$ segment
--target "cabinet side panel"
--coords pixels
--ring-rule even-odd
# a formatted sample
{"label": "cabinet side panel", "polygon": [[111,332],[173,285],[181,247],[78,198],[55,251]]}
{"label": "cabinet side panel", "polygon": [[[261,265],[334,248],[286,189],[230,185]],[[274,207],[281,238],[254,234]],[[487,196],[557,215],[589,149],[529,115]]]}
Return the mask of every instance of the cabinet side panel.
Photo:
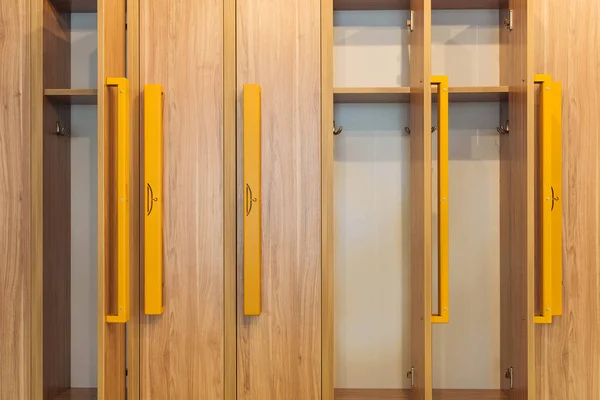
{"label": "cabinet side panel", "polygon": [[[299,0],[271,1],[238,0],[237,5],[237,38],[238,154],[241,154],[243,110],[241,101],[243,84],[252,83],[261,85],[262,125],[262,314],[256,317],[244,317],[243,312],[242,278],[243,274],[243,248],[238,253],[238,400],[321,399],[321,87],[321,42],[320,38],[321,4],[319,0]],[[242,190],[238,190],[238,204],[242,205]],[[242,220],[241,210],[238,206],[238,221]],[[244,175],[238,170],[239,180]],[[238,179],[238,188],[243,187]]]}
{"label": "cabinet side panel", "polygon": [[431,89],[430,85],[431,65],[431,0],[411,0],[411,9],[414,13],[413,22],[413,30],[410,34],[411,53],[410,62],[410,79],[411,83],[410,106],[410,157],[411,255],[411,365],[407,369],[414,368],[414,386],[410,393],[411,400],[430,400],[432,396],[432,340],[431,336],[432,288],[432,199],[431,190],[432,184],[431,161]]}

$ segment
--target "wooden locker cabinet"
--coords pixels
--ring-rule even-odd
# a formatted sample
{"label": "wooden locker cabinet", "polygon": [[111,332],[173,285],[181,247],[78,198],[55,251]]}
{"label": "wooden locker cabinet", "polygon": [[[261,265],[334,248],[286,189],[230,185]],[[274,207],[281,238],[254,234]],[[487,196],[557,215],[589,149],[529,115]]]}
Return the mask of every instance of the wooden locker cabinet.
{"label": "wooden locker cabinet", "polygon": [[[410,217],[410,251],[410,317],[407,321],[410,338],[410,363],[405,366],[408,379],[401,388],[389,389],[343,387],[333,393],[334,364],[330,353],[323,356],[324,398],[344,399],[397,397],[416,399],[449,398],[536,399],[535,364],[534,315],[539,314],[538,297],[543,274],[535,250],[539,240],[537,210],[541,201],[538,183],[536,116],[533,53],[533,2],[525,0],[497,1],[453,1],[413,0],[409,2],[330,0],[324,7],[322,43],[323,47],[323,101],[336,103],[336,114],[344,115],[343,106],[366,107],[381,103],[409,104],[409,122],[404,130],[410,137]],[[498,389],[476,391],[474,387],[441,387],[435,384],[433,372],[436,367],[436,347],[433,342],[445,327],[434,322],[448,322],[445,298],[448,289],[440,258],[446,254],[448,243],[437,243],[447,228],[441,215],[450,202],[450,225],[457,223],[451,185],[449,199],[441,192],[444,175],[435,170],[440,154],[431,155],[443,142],[434,142],[433,136],[441,133],[433,111],[440,108],[439,88],[432,84],[439,79],[433,75],[447,75],[450,106],[450,129],[453,129],[453,110],[462,103],[497,103],[499,107],[493,122],[501,133],[510,120],[510,133],[499,135],[498,211],[499,249],[498,313],[483,317],[496,320],[500,361],[495,378]],[[495,22],[498,63],[494,67],[488,62],[479,68],[497,70],[494,82],[463,84],[451,66],[441,65],[435,49],[432,30],[440,20],[442,12],[457,25],[469,24],[469,15],[477,16],[477,10],[498,10]],[[403,10],[397,25],[404,26],[405,19],[410,50],[406,64],[398,63],[411,72],[408,79],[404,70],[400,72],[396,86],[335,86],[351,75],[352,68],[343,68],[343,62],[356,62],[349,50],[339,49],[341,61],[333,59],[333,46],[353,45],[352,36],[334,37],[332,28],[349,29],[356,38],[356,47],[377,43],[374,35],[359,31],[391,24],[376,10]],[[323,183],[323,274],[329,279],[334,280],[332,255],[335,241],[331,232],[334,228],[333,184],[334,142],[324,138],[322,147]],[[332,331],[334,308],[331,301],[323,312],[324,348],[336,346]],[[323,104],[323,132],[333,125],[335,135],[341,134],[335,127],[344,123],[338,116],[334,125],[334,109]],[[447,50],[446,58],[467,69],[471,66],[468,52]],[[450,284],[449,324],[466,312],[452,307],[454,298]],[[333,297],[333,285],[324,280],[323,300]],[[384,21],[362,22],[354,12],[362,11],[367,15]],[[452,240],[450,240],[450,282],[461,277],[453,274]],[[461,44],[461,38],[443,37],[451,47]],[[336,161],[351,147],[343,141],[341,153],[336,153]],[[438,273],[431,273],[438,264],[440,283],[434,288],[432,279],[438,280]],[[339,79],[332,78],[333,64],[340,75]],[[346,365],[334,370],[346,373]],[[559,295],[562,288],[559,282],[555,288]],[[461,178],[450,173],[450,181]],[[461,32],[452,26],[447,32]],[[474,37],[466,44],[478,43]],[[367,124],[361,121],[359,132]],[[438,298],[439,303],[433,304],[432,298]],[[470,363],[467,355],[462,363]],[[336,269],[345,267],[336,262]]]}
{"label": "wooden locker cabinet", "polygon": [[[31,81],[31,173],[32,177],[31,198],[32,215],[31,268],[32,315],[31,332],[32,347],[30,393],[31,399],[89,399],[96,398],[125,399],[125,326],[129,310],[129,270],[137,267],[137,203],[131,200],[137,176],[131,155],[137,152],[137,144],[129,134],[129,88],[125,67],[126,3],[120,0],[79,1],[37,0],[32,2],[30,10],[32,33],[31,61],[35,69]],[[98,120],[97,133],[97,176],[90,176],[90,185],[98,187],[97,209],[90,209],[89,220],[98,218],[98,262],[92,273],[98,276],[98,295],[97,330],[98,349],[97,386],[88,388],[72,387],[72,349],[80,338],[71,336],[71,288],[79,283],[71,281],[71,268],[82,268],[71,264],[71,214],[77,198],[71,201],[71,136],[80,133],[71,131],[72,105],[97,106]],[[78,88],[71,85],[71,13],[91,13],[97,15],[97,64],[91,67],[98,72],[96,85],[91,88]],[[94,132],[97,127],[89,126],[84,128]]]}

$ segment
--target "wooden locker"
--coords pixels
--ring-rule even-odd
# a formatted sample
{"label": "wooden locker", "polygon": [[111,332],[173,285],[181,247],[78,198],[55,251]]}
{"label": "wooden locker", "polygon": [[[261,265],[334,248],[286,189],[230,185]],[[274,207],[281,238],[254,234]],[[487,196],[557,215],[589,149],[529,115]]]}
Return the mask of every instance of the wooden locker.
{"label": "wooden locker", "polygon": [[[126,386],[125,343],[125,326],[129,309],[129,270],[137,267],[137,230],[127,230],[137,212],[137,204],[130,201],[134,191],[130,182],[137,182],[131,156],[137,149],[130,136],[128,114],[130,104],[125,65],[125,26],[126,4],[121,0],[78,1],[38,0],[32,2],[30,11],[32,31],[31,63],[36,72],[31,78],[32,132],[31,172],[32,176],[31,209],[32,225],[31,258],[32,325],[31,329],[32,347],[30,394],[34,399],[125,399]],[[89,283],[72,281],[72,266],[73,213],[78,198],[72,199],[72,173],[71,134],[78,136],[79,132],[71,132],[72,110],[73,105],[93,106],[98,115],[98,125],[83,127],[92,132],[97,128],[97,161],[93,156],[89,162],[97,164],[97,174],[89,177],[89,184],[98,187],[97,209],[89,210],[89,221],[98,218],[97,232],[89,233],[97,238],[98,258],[90,272],[98,279],[97,309],[93,311],[94,328],[98,335],[90,350],[97,353],[97,383],[91,387],[73,387],[72,348],[76,346],[79,338],[72,335],[72,322],[78,323],[72,316],[73,286]],[[71,74],[72,39],[71,34],[72,13],[96,14],[98,42],[90,52],[97,50],[97,60],[91,61],[89,67],[99,74],[91,78],[91,88],[72,87]],[[122,186],[117,190],[117,180]]]}
{"label": "wooden locker", "polygon": [[239,235],[238,268],[237,398],[241,400],[260,399],[317,399],[321,397],[321,171],[320,163],[321,127],[320,1],[304,1],[293,0],[261,2],[242,0],[237,2],[237,29],[238,166],[238,200],[238,223],[243,220],[244,189],[242,162],[245,111],[242,101],[244,84],[260,85],[261,119],[261,165],[262,183],[260,201],[261,208],[262,250],[260,279],[262,306],[260,315],[244,316],[243,278],[244,274],[244,241]]}

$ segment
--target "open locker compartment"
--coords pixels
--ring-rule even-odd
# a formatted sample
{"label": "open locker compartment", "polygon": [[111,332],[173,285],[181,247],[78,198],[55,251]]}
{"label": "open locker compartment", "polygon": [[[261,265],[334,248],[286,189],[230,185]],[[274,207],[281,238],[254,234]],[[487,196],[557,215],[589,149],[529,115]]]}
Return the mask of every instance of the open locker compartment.
{"label": "open locker compartment", "polygon": [[[32,313],[35,317],[32,326],[33,362],[32,397],[48,400],[90,400],[102,397],[104,382],[104,350],[109,347],[114,351],[108,362],[114,374],[122,373],[120,388],[125,389],[125,347],[116,345],[117,339],[107,344],[103,326],[107,317],[116,307],[115,295],[105,294],[103,287],[114,288],[117,267],[110,261],[104,264],[104,255],[116,253],[112,238],[117,226],[112,217],[117,201],[115,192],[104,193],[104,188],[116,186],[116,146],[104,148],[104,143],[113,143],[117,136],[116,130],[109,129],[111,137],[105,141],[103,118],[110,113],[109,121],[117,121],[113,99],[104,105],[105,93],[98,88],[105,88],[104,72],[123,78],[126,71],[107,71],[104,64],[106,51],[110,54],[113,66],[122,58],[124,68],[125,4],[119,0],[79,1],[40,0],[32,3],[31,15],[36,37],[31,56],[40,64],[40,75],[33,80],[32,111],[32,211],[39,216],[33,226],[32,252],[34,256]],[[110,229],[104,230],[104,215],[110,215]],[[104,35],[107,25],[122,27]],[[110,398],[120,398],[111,394],[119,390],[103,392]],[[112,206],[105,210],[105,194]],[[104,10],[108,7],[113,11],[108,18]],[[115,38],[124,44],[114,46]],[[124,324],[118,328],[124,336]],[[123,368],[117,367],[121,359]]]}

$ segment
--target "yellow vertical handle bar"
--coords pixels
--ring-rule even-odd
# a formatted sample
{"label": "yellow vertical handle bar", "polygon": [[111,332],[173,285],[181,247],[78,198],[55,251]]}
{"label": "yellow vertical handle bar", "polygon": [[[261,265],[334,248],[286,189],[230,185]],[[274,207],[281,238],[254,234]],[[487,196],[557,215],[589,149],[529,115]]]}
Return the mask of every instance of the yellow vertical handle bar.
{"label": "yellow vertical handle bar", "polygon": [[163,187],[163,91],[162,85],[154,84],[145,84],[144,91],[144,167],[145,186],[144,245],[144,308],[146,315],[159,315],[164,312],[163,297],[163,206],[164,202]]}
{"label": "yellow vertical handle bar", "polygon": [[534,77],[535,83],[541,84],[540,88],[539,165],[540,184],[539,203],[541,219],[541,261],[540,265],[541,277],[541,314],[534,317],[535,324],[551,324],[553,316],[562,315],[562,159],[562,85],[558,82],[553,82],[551,76],[546,74],[539,74]]}
{"label": "yellow vertical handle bar", "polygon": [[118,78],[107,78],[106,86],[117,86],[117,215],[117,278],[118,282],[117,295],[117,301],[118,311],[117,315],[106,315],[106,321],[110,323],[125,323],[129,320],[130,312],[130,215],[129,199],[130,153],[129,83],[126,78],[120,77]]}
{"label": "yellow vertical handle bar", "polygon": [[244,266],[243,275],[244,316],[258,316],[261,312],[261,97],[260,86],[256,84],[244,84],[243,89],[243,168],[244,190],[244,215],[243,238],[244,242],[243,259]]}
{"label": "yellow vertical handle bar", "polygon": [[448,162],[448,138],[449,128],[448,121],[449,117],[448,76],[431,76],[431,85],[438,85],[438,205],[438,274],[439,278],[438,287],[438,314],[432,315],[432,323],[449,323],[449,217]]}

